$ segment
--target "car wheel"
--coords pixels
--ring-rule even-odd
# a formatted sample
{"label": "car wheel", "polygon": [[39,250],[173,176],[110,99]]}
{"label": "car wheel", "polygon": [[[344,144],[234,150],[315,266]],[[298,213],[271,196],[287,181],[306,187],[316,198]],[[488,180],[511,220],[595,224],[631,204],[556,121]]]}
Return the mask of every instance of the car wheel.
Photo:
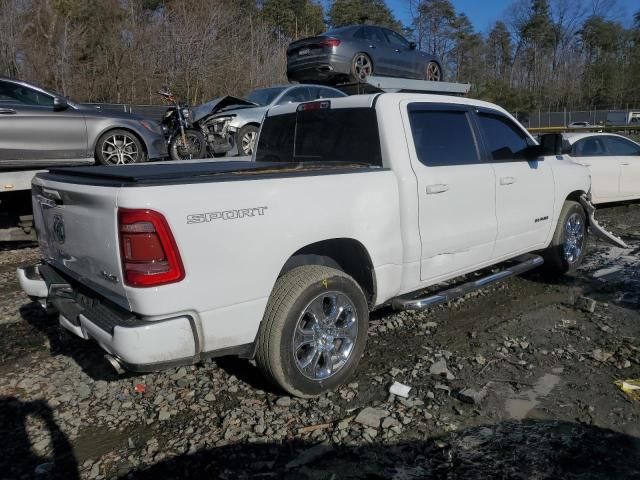
{"label": "car wheel", "polygon": [[238,155],[243,156],[248,156],[252,155],[255,148],[259,131],[258,127],[254,125],[245,125],[239,130],[238,135],[238,139],[237,143],[238,149]]}
{"label": "car wheel", "polygon": [[184,141],[182,135],[178,133],[175,137],[171,139],[169,146],[170,157],[174,160],[180,160],[201,159],[207,157],[207,149],[206,140],[203,134],[197,130],[189,129],[184,132]]}
{"label": "car wheel", "polygon": [[442,71],[440,66],[437,62],[430,61],[425,68],[425,72],[424,79],[430,81],[442,81]]}
{"label": "car wheel", "polygon": [[139,139],[133,134],[125,130],[117,129],[106,132],[99,138],[96,147],[95,154],[97,162],[103,165],[121,165],[134,163],[138,163],[146,161],[146,154],[143,146]]}
{"label": "car wheel", "polygon": [[351,73],[353,80],[358,82],[362,82],[366,81],[367,77],[373,75],[373,64],[371,58],[367,54],[363,53],[359,53],[354,56],[352,62]]}
{"label": "car wheel", "polygon": [[572,201],[565,201],[550,245],[543,253],[545,260],[545,268],[549,273],[560,274],[570,274],[575,272],[582,262],[586,253],[587,239],[587,223],[586,214],[583,208],[578,202]]}
{"label": "car wheel", "polygon": [[354,372],[365,348],[368,325],[368,306],[363,291],[354,279],[340,270],[323,266],[303,266],[292,269],[279,278],[269,299],[257,341],[256,361],[268,378],[290,394],[300,397],[312,397],[339,386],[348,380]]}

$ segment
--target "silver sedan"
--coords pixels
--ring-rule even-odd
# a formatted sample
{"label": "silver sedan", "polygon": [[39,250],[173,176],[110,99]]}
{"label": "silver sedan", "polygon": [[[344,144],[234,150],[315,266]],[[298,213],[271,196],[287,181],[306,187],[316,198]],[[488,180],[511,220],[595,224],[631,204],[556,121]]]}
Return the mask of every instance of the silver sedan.
{"label": "silver sedan", "polygon": [[346,81],[363,81],[370,75],[402,77],[442,82],[443,76],[441,64],[436,56],[418,50],[415,43],[409,41],[396,32],[382,27],[363,25],[355,25],[333,29],[319,36],[302,39],[290,44],[287,51],[287,74],[290,81],[307,82],[338,83]]}
{"label": "silver sedan", "polygon": [[18,80],[0,77],[0,168],[37,168],[54,165],[87,164],[98,163],[108,165],[135,163],[167,157],[167,146],[162,128],[158,122],[122,112],[98,110],[94,107],[78,104],[55,93]]}

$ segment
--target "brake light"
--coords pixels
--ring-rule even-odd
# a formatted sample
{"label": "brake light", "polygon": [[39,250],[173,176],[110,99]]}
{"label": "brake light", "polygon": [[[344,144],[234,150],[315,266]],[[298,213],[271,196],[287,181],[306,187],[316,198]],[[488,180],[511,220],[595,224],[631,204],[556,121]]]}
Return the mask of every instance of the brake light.
{"label": "brake light", "polygon": [[124,281],[127,285],[135,287],[152,287],[181,281],[185,276],[183,264],[174,238],[164,216],[156,211],[145,209],[118,209],[120,249]]}
{"label": "brake light", "polygon": [[337,47],[339,46],[341,42],[339,39],[331,38],[330,39],[322,40],[319,44],[324,47]]}
{"label": "brake light", "polygon": [[298,112],[304,111],[308,111],[324,109],[330,109],[330,101],[326,100],[324,101],[318,101],[305,103],[301,103],[297,108]]}

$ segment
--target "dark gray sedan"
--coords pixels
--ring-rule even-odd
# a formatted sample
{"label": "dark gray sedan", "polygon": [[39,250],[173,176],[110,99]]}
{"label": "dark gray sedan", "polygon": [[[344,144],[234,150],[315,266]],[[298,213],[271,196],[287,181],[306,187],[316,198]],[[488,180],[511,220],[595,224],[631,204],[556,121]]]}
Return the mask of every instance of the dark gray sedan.
{"label": "dark gray sedan", "polygon": [[166,157],[167,147],[162,128],[159,123],[123,112],[101,111],[94,107],[77,104],[55,93],[18,80],[0,77],[0,168],[39,168],[44,166],[99,163],[109,165],[136,163]]}
{"label": "dark gray sedan", "polygon": [[441,81],[443,77],[440,61],[434,56],[416,49],[416,44],[407,40],[401,35],[387,28],[364,25],[356,25],[333,29],[319,36],[302,39],[290,44],[287,51],[287,74],[290,81],[334,83],[354,81],[364,81],[368,75],[401,77],[437,81]]}

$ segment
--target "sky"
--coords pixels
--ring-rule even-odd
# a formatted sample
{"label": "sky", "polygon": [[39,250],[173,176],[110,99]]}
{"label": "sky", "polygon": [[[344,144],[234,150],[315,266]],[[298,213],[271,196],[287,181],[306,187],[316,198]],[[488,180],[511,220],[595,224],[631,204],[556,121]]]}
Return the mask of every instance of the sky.
{"label": "sky", "polygon": [[[489,31],[495,22],[503,17],[506,10],[513,0],[451,0],[458,13],[465,13],[471,20],[477,31],[485,33]],[[624,23],[629,23],[633,13],[640,10],[640,0],[618,0],[620,11],[617,18]],[[408,0],[387,0],[387,4],[391,7],[395,15],[406,25],[410,24],[410,17],[408,5]]]}

